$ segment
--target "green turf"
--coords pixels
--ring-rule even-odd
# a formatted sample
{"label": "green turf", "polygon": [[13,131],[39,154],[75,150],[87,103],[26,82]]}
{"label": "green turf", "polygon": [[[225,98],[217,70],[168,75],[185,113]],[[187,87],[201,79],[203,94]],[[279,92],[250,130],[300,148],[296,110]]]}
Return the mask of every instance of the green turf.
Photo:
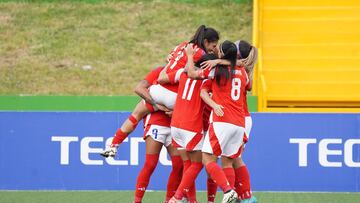
{"label": "green turf", "polygon": [[[113,202],[126,203],[131,203],[133,200],[133,191],[121,191],[123,192],[112,191],[56,191],[0,191],[0,202],[14,203],[12,202],[47,203],[49,202],[54,203],[62,202],[71,203],[100,203],[104,202],[109,203]],[[255,192],[254,194],[258,199],[259,203],[353,203],[360,202],[360,193],[285,193],[263,192]],[[143,203],[159,203],[163,202],[165,196],[165,192],[146,192]],[[198,203],[206,203],[206,192],[198,192]],[[215,202],[220,202],[222,195],[219,191]]]}

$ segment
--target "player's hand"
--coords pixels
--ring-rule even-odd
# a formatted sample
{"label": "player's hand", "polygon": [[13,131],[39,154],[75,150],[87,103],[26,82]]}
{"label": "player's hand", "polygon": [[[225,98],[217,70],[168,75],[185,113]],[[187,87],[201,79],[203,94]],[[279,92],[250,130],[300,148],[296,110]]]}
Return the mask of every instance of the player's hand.
{"label": "player's hand", "polygon": [[242,59],[236,61],[236,65],[239,66],[243,67],[245,65],[245,61]]}
{"label": "player's hand", "polygon": [[221,109],[225,108],[221,105],[217,104],[215,104],[213,108],[214,111],[217,116],[222,117],[224,114],[223,110]]}
{"label": "player's hand", "polygon": [[172,117],[173,111],[166,111],[165,113],[168,117]]}
{"label": "player's hand", "polygon": [[192,43],[189,43],[186,48],[185,50],[188,57],[191,56],[195,55],[194,54],[194,50],[193,45]]}
{"label": "player's hand", "polygon": [[161,111],[168,112],[170,111],[168,108],[163,105],[157,104],[156,103],[156,108]]}
{"label": "player's hand", "polygon": [[210,68],[210,69],[214,67],[218,64],[218,60],[214,59],[216,60],[211,60],[205,61],[200,64],[202,69],[206,69]]}

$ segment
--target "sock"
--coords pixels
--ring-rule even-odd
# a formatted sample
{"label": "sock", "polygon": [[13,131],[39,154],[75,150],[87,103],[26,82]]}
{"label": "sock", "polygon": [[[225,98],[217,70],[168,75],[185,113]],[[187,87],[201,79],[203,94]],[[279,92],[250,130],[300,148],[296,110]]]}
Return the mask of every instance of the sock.
{"label": "sock", "polygon": [[227,179],[225,174],[221,168],[214,162],[210,162],[205,166],[206,168],[206,170],[210,176],[214,181],[223,191],[225,193],[232,189]]}
{"label": "sock", "polygon": [[121,129],[122,128],[119,128],[116,133],[114,137],[113,138],[111,146],[114,147],[112,146],[116,146],[122,143],[128,136],[128,134],[123,132]]}
{"label": "sock", "polygon": [[[196,192],[196,184],[194,179],[194,182],[191,187],[190,187],[188,192],[187,195],[189,202],[190,203],[197,203]],[[201,169],[200,170],[201,172]]]}
{"label": "sock", "polygon": [[[190,202],[192,202],[196,201],[196,191],[193,191],[194,192],[189,194],[190,187],[191,188],[195,184],[195,180],[198,175],[200,172],[203,166],[201,162],[192,162],[190,167],[187,169],[183,175],[183,177],[179,186],[175,194],[175,198],[179,200],[181,200],[184,196],[184,194],[188,193],[188,197]],[[195,190],[195,186],[194,189]]]}
{"label": "sock", "polygon": [[251,198],[252,194],[251,193],[250,176],[247,168],[246,165],[240,167],[235,169],[235,189],[241,199],[246,199]]}
{"label": "sock", "polygon": [[190,160],[187,160],[183,161],[183,175],[185,173],[187,169],[191,166],[191,161]]}
{"label": "sock", "polygon": [[234,168],[230,167],[228,168],[223,168],[223,170],[226,176],[227,180],[228,180],[231,187],[234,188],[235,182],[235,173]]}
{"label": "sock", "polygon": [[217,184],[209,177],[208,176],[207,183],[207,192],[208,202],[214,202],[215,200],[217,189]]}
{"label": "sock", "polygon": [[167,201],[168,201],[174,196],[177,189],[180,183],[182,178],[183,168],[183,164],[182,160],[180,156],[171,156],[172,166],[172,170],[169,176],[167,187],[166,200]]}
{"label": "sock", "polygon": [[[191,165],[191,161],[190,160],[186,160],[184,161],[183,162],[183,171],[182,180],[184,177],[185,172]],[[185,194],[186,199],[188,196],[188,194]]]}
{"label": "sock", "polygon": [[158,162],[159,156],[159,154],[146,154],[146,159],[143,167],[138,176],[136,186],[135,197],[135,201],[133,202],[141,202],[149,182],[151,176]]}

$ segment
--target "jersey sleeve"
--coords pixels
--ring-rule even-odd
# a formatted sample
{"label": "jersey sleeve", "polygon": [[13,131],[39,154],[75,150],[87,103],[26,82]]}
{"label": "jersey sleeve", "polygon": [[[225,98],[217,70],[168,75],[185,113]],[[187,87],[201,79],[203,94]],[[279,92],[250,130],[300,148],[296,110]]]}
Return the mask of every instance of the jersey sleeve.
{"label": "jersey sleeve", "polygon": [[169,83],[171,84],[175,84],[179,82],[181,74],[184,72],[184,68],[181,68],[181,69],[167,73],[167,75],[169,79]]}
{"label": "jersey sleeve", "polygon": [[215,74],[215,68],[209,69],[210,68],[206,69],[200,69],[198,70],[199,74],[199,77],[202,79],[213,79]]}
{"label": "jersey sleeve", "polygon": [[161,71],[162,71],[163,67],[159,67],[154,69],[143,79],[145,80],[150,84],[152,84],[156,82],[159,76]]}
{"label": "jersey sleeve", "polygon": [[200,60],[202,56],[206,54],[205,51],[198,47],[195,47],[195,51],[194,49],[195,52],[193,58],[194,63],[195,63]]}
{"label": "jersey sleeve", "polygon": [[201,89],[205,89],[206,90],[211,91],[212,87],[212,79],[206,79],[205,81],[204,79],[202,84]]}

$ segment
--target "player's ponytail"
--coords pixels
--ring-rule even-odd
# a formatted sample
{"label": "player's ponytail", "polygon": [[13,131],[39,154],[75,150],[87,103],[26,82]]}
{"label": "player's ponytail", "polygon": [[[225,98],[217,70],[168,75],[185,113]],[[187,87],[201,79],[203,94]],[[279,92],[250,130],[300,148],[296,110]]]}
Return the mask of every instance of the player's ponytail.
{"label": "player's ponytail", "polygon": [[215,72],[215,77],[217,84],[221,86],[226,84],[228,80],[232,78],[232,74],[231,74],[235,68],[236,64],[237,54],[237,49],[235,44],[227,40],[226,40],[220,45],[219,49],[223,56],[222,59],[225,59],[229,61],[231,65],[230,64],[230,68],[227,66],[222,66],[222,65],[217,68]]}
{"label": "player's ponytail", "polygon": [[247,41],[241,40],[235,43],[237,47],[239,57],[241,62],[245,68],[246,71],[251,79],[253,74],[254,66],[257,60],[258,52],[257,48],[253,46],[249,43]]}
{"label": "player's ponytail", "polygon": [[204,44],[204,40],[206,39],[209,43],[212,42],[218,41],[219,39],[219,34],[215,29],[208,27],[204,26],[206,25],[200,25],[195,34],[190,41],[190,43],[196,44],[199,47],[205,51],[206,51]]}

